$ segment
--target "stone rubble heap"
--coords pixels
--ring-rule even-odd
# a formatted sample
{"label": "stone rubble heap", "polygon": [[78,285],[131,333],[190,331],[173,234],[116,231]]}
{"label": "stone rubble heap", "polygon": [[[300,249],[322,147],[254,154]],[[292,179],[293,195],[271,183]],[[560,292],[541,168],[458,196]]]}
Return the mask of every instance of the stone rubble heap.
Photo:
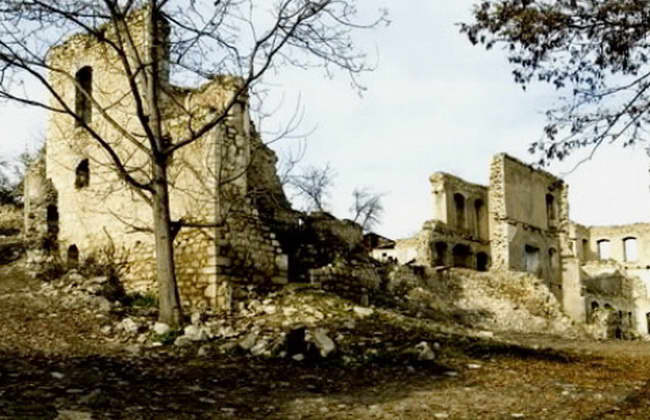
{"label": "stone rubble heap", "polygon": [[213,354],[233,352],[268,358],[290,358],[297,362],[334,358],[340,358],[345,363],[371,360],[387,353],[408,360],[427,362],[435,360],[434,349],[440,348],[438,343],[419,340],[410,342],[391,337],[361,337],[368,334],[374,334],[373,322],[401,322],[388,311],[354,304],[337,296],[308,286],[293,289],[289,286],[283,290],[241,302],[230,316],[209,312],[192,312],[190,318],[190,323],[178,331],[155,319],[156,307],[134,307],[125,302],[125,296],[114,290],[115,286],[109,278],[102,276],[86,277],[73,270],[58,280],[42,284],[36,294],[57,300],[65,307],[92,311],[101,324],[101,340],[119,346],[122,351],[135,356],[153,351],[194,352],[199,357],[207,357]]}

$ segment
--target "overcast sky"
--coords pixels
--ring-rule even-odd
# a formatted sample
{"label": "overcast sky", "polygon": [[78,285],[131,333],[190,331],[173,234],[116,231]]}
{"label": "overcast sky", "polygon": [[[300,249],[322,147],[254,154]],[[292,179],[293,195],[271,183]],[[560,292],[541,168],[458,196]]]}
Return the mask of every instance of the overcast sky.
{"label": "overcast sky", "polygon": [[[486,51],[481,47],[473,47],[459,32],[455,23],[469,20],[472,2],[468,0],[371,2],[389,7],[392,22],[389,27],[361,35],[360,39],[379,52],[379,65],[376,71],[361,78],[369,91],[360,99],[350,90],[344,76],[332,81],[293,71],[283,82],[288,86],[293,82],[302,92],[301,99],[305,109],[305,127],[318,126],[309,138],[305,160],[307,164],[321,165],[328,161],[337,170],[336,187],[331,201],[334,214],[344,218],[351,203],[351,192],[355,186],[368,186],[386,194],[384,199],[385,215],[378,232],[394,238],[408,236],[418,231],[425,220],[432,218],[432,204],[428,179],[435,170],[449,172],[472,182],[487,184],[491,157],[503,151],[527,162],[535,161],[527,151],[529,144],[540,137],[545,120],[543,110],[555,102],[555,93],[549,85],[535,85],[525,92],[513,82],[509,65],[500,51]],[[571,218],[583,224],[611,224],[650,221],[648,159],[643,148],[627,149],[614,145],[600,150],[596,157],[565,178],[570,185]],[[574,161],[553,165],[549,170],[558,175],[569,170]]]}
{"label": "overcast sky", "polygon": [[[486,52],[480,47],[474,47],[459,33],[455,23],[469,20],[472,0],[421,0],[399,1],[372,0],[366,14],[382,6],[390,8],[391,26],[360,34],[359,41],[377,56],[378,68],[360,79],[368,89],[362,98],[356,95],[342,74],[331,81],[314,71],[287,71],[274,80],[277,94],[284,96],[283,109],[264,128],[271,128],[290,114],[299,95],[305,113],[303,131],[315,130],[309,137],[303,164],[321,166],[328,163],[338,172],[330,202],[332,213],[346,218],[351,201],[351,193],[355,186],[367,186],[384,194],[385,216],[378,232],[393,238],[409,236],[420,229],[424,221],[433,217],[428,177],[435,171],[446,171],[472,182],[486,184],[491,156],[503,151],[530,163],[533,159],[527,152],[528,144],[539,137],[544,123],[543,110],[554,102],[555,95],[550,86],[537,85],[525,92],[513,83],[505,56],[497,51]],[[627,150],[614,145],[602,149],[595,158],[565,178],[570,184],[571,218],[583,224],[609,224],[650,221],[648,159],[642,147]],[[22,151],[42,133],[45,117],[41,112],[11,105],[0,107],[1,144],[0,157],[10,157]],[[570,169],[572,162],[550,167],[551,172],[558,174]],[[291,142],[285,141],[272,146],[282,155]]]}

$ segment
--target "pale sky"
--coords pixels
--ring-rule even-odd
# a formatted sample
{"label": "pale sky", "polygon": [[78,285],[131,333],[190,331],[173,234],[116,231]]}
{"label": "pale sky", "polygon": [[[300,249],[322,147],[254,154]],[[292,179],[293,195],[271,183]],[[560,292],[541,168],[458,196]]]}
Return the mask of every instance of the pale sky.
{"label": "pale sky", "polygon": [[[505,56],[498,51],[487,52],[469,43],[454,24],[469,19],[472,0],[417,0],[401,1],[373,0],[363,14],[386,6],[390,12],[391,26],[359,34],[357,40],[371,51],[372,62],[377,61],[377,70],[362,76],[361,81],[368,89],[361,99],[350,87],[347,79],[340,73],[331,81],[317,71],[285,71],[273,80],[277,101],[283,96],[282,109],[262,128],[271,128],[291,114],[298,96],[304,110],[303,131],[311,131],[303,164],[322,166],[328,162],[337,172],[330,208],[337,217],[347,217],[352,193],[355,186],[366,186],[385,194],[383,224],[375,231],[393,238],[409,236],[420,230],[424,221],[433,217],[428,178],[435,171],[449,172],[472,182],[486,184],[491,156],[502,151],[530,163],[534,159],[527,151],[529,143],[540,137],[544,121],[543,112],[555,99],[553,88],[546,85],[535,85],[525,93],[514,83]],[[642,147],[623,149],[616,144],[601,149],[595,158],[564,179],[570,184],[571,218],[583,224],[616,224],[650,220],[649,160]],[[0,126],[2,130],[0,158],[11,157],[24,150],[44,131],[45,113],[28,108],[5,105],[0,107]],[[572,167],[572,162],[553,165],[549,170],[557,175]],[[273,145],[280,155],[292,144],[289,139]]]}

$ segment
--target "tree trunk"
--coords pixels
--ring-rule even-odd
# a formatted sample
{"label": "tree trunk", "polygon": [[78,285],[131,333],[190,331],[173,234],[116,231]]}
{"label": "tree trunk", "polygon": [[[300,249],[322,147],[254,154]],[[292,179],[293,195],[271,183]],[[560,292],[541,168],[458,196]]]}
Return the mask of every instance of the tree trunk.
{"label": "tree trunk", "polygon": [[162,123],[159,100],[160,78],[160,70],[162,57],[160,53],[160,37],[159,18],[157,14],[157,2],[153,0],[149,4],[150,9],[148,19],[149,41],[149,62],[146,68],[147,82],[147,96],[149,119],[149,126],[151,130],[152,157],[153,203],[153,219],[156,253],[156,274],[159,287],[159,320],[173,327],[180,326],[182,319],[182,310],[176,281],[173,243],[175,235],[172,234],[171,224],[167,167],[169,160],[164,150],[168,143],[163,137]]}
{"label": "tree trunk", "polygon": [[176,281],[173,242],[173,236],[171,230],[169,199],[166,164],[154,162],[153,166],[154,184],[153,209],[153,220],[155,240],[156,264],[156,275],[159,287],[159,320],[175,328],[181,324],[182,312]]}

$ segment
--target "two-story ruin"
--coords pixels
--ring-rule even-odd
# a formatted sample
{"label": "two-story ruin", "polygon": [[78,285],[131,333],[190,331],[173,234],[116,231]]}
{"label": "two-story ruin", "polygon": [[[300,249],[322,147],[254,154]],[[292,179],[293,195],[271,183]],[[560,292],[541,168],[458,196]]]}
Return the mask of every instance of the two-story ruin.
{"label": "two-story ruin", "polygon": [[[195,142],[177,151],[168,169],[172,219],[204,227],[185,227],[179,230],[174,242],[179,289],[184,302],[221,308],[227,307],[230,300],[230,283],[240,280],[263,282],[287,282],[287,257],[268,225],[259,215],[256,202],[272,198],[276,218],[282,218],[282,210],[291,211],[275,174],[275,155],[263,144],[250,121],[247,97],[237,97],[227,119]],[[129,187],[114,169],[112,158],[76,119],[65,113],[50,112],[46,132],[46,154],[27,173],[25,185],[25,238],[32,248],[31,259],[37,262],[46,257],[37,251],[62,260],[68,267],[91,260],[112,259],[128,268],[124,275],[125,285],[132,290],[146,290],[155,288],[154,251],[151,208],[146,196]],[[148,151],[138,141],[146,138],[127,76],[120,62],[121,57],[98,36],[75,34],[48,52],[49,80],[56,94],[114,149],[133,178],[146,180],[150,170]],[[169,61],[160,60],[162,136],[176,140],[191,137],[194,129],[232,102],[242,82],[238,77],[217,76],[197,88],[175,86],[169,80]],[[133,48],[127,60],[144,58],[151,43],[147,9],[141,9],[128,17],[127,22]],[[110,23],[100,28],[103,37],[117,43],[117,26]],[[159,41],[163,51],[169,49],[166,38]],[[141,73],[135,80],[145,92]],[[52,108],[61,107],[52,94]]]}
{"label": "two-story ruin", "polygon": [[569,220],[568,186],[560,179],[545,171],[537,169],[505,154],[499,154],[492,159],[488,186],[470,183],[447,173],[435,173],[430,178],[433,202],[433,218],[425,222],[422,230],[415,237],[397,240],[392,244],[374,249],[371,255],[380,260],[394,259],[402,263],[412,262],[421,265],[437,267],[464,267],[478,270],[497,269],[529,272],[539,277],[560,301],[566,313],[577,321],[589,321],[594,311],[606,309],[616,316],[620,325],[628,325],[639,334],[648,335],[650,331],[650,223],[608,227],[580,225]]}

